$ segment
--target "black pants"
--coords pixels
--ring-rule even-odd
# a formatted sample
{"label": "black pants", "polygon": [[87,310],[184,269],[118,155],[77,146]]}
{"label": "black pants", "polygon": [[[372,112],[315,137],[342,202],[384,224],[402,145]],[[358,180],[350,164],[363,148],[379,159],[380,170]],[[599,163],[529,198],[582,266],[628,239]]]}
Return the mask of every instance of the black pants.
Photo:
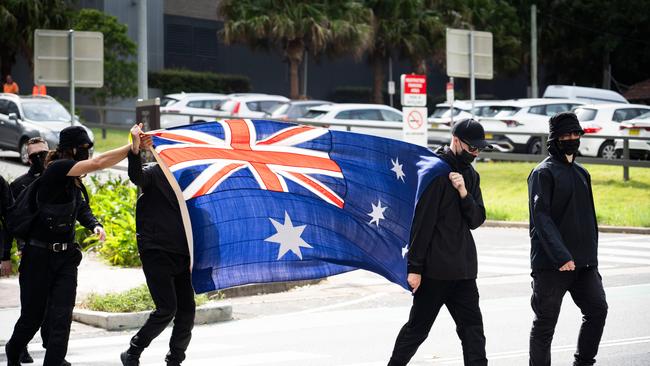
{"label": "black pants", "polygon": [[446,306],[456,324],[456,331],[462,343],[464,361],[465,365],[487,365],[482,317],[479,306],[479,295],[475,280],[460,280],[450,281],[430,279],[423,277],[420,287],[415,292],[408,322],[401,329],[396,340],[389,366],[402,366],[407,364],[427,337],[442,305]]}
{"label": "black pants", "polygon": [[569,271],[562,271],[553,270],[533,272],[531,305],[535,315],[530,336],[530,359],[529,364],[535,366],[551,364],[551,343],[564,295],[569,291],[575,303],[580,309],[583,315],[583,320],[579,335],[574,365],[594,365],[606,318],[608,307],[601,277],[596,267],[590,267]]}
{"label": "black pants", "polygon": [[43,340],[47,347],[43,365],[59,366],[66,356],[72,317],[72,312],[75,304],[76,294],[78,267],[82,257],[80,250],[76,248],[56,253],[46,249],[27,245],[23,251],[19,271],[19,280],[21,292],[21,314],[15,326],[14,331],[6,347],[8,360],[17,362],[20,354],[41,326],[47,312],[49,335]]}
{"label": "black pants", "polygon": [[144,250],[140,255],[146,280],[156,308],[150,315],[147,321],[131,341],[131,351],[142,352],[167,326],[173,319],[174,323],[171,338],[169,344],[170,350],[166,359],[182,362],[185,358],[185,352],[189,344],[194,323],[195,309],[194,292],[191,281],[189,256],[171,253],[160,250]]}

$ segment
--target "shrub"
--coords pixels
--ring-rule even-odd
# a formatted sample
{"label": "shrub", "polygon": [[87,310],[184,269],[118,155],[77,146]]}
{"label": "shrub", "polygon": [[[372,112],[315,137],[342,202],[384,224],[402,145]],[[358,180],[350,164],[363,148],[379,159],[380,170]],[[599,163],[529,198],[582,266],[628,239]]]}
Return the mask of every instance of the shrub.
{"label": "shrub", "polygon": [[135,207],[137,195],[137,190],[128,180],[117,178],[111,178],[103,182],[95,177],[91,177],[92,183],[89,192],[91,197],[90,202],[91,209],[106,231],[106,242],[100,243],[95,235],[91,235],[82,227],[77,228],[77,237],[84,249],[96,251],[112,265],[132,267],[141,265],[137,245],[135,229]]}
{"label": "shrub", "polygon": [[199,72],[181,69],[166,69],[164,70],[149,73],[149,83],[151,87],[161,89],[164,94],[187,92],[201,92],[224,93],[247,92],[251,90],[250,78],[240,75],[220,74],[209,72]]}
{"label": "shrub", "polygon": [[[140,286],[120,293],[110,293],[101,295],[92,293],[88,296],[81,306],[90,310],[109,312],[135,312],[153,310],[155,306],[147,286],[148,285],[144,284]],[[197,306],[203,305],[209,300],[207,295],[203,294],[201,295],[195,295],[195,301]]]}

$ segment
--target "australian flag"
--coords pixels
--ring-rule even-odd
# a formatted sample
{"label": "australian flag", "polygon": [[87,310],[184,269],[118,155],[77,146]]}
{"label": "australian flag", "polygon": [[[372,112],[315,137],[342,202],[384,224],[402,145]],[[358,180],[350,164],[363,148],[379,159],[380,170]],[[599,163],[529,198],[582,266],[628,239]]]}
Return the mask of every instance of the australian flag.
{"label": "australian flag", "polygon": [[193,284],[197,293],[247,284],[320,278],[356,269],[372,271],[407,289],[406,264],[411,226],[417,199],[432,179],[449,171],[449,167],[428,149],[399,141],[366,135],[273,121],[237,119],[196,124],[152,132],[157,157],[187,208],[184,218],[192,230],[188,234],[193,255]]}

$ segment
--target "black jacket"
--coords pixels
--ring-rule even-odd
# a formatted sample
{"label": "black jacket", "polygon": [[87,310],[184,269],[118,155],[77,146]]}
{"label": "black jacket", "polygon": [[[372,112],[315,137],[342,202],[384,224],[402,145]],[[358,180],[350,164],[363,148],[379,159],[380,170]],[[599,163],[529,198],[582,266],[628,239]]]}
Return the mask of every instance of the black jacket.
{"label": "black jacket", "polygon": [[13,204],[13,197],[10,190],[9,186],[3,177],[0,176],[0,247],[2,256],[1,260],[10,260],[10,252],[13,239],[11,238],[9,234],[5,228],[5,218],[8,212],[9,207]]}
{"label": "black jacket", "polygon": [[597,255],[598,230],[589,173],[577,163],[568,163],[565,157],[553,152],[531,172],[528,179],[531,247],[531,266],[533,270],[558,269],[572,259],[577,267],[597,266]]}
{"label": "black jacket", "polygon": [[128,153],[128,172],[130,180],[142,189],[142,193],[138,199],[136,210],[136,228],[138,240],[138,246],[140,251],[155,249],[189,256],[188,246],[178,201],[173,190],[160,167],[156,164],[143,168],[139,154]]}
{"label": "black jacket", "polygon": [[421,274],[428,278],[444,280],[476,279],[477,274],[477,255],[475,243],[470,230],[478,228],[485,220],[485,211],[480,188],[480,177],[471,165],[461,165],[448,147],[437,149],[437,154],[450,165],[452,171],[460,172],[463,176],[468,194],[465,198],[461,200],[459,193],[452,185],[447,173],[435,178],[423,193],[417,205],[411,235],[411,242],[408,253],[408,272]]}

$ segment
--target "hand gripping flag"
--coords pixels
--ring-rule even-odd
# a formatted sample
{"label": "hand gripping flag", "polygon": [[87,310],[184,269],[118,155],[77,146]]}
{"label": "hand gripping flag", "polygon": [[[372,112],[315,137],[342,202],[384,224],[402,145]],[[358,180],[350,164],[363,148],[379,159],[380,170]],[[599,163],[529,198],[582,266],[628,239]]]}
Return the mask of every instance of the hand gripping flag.
{"label": "hand gripping flag", "polygon": [[411,226],[417,199],[432,179],[449,171],[449,167],[428,149],[399,141],[359,134],[264,120],[224,120],[215,122],[196,124],[152,132],[156,157],[179,197],[193,260],[192,275],[195,291],[199,293],[246,284],[320,278],[360,268],[377,273],[407,289],[406,262]]}

